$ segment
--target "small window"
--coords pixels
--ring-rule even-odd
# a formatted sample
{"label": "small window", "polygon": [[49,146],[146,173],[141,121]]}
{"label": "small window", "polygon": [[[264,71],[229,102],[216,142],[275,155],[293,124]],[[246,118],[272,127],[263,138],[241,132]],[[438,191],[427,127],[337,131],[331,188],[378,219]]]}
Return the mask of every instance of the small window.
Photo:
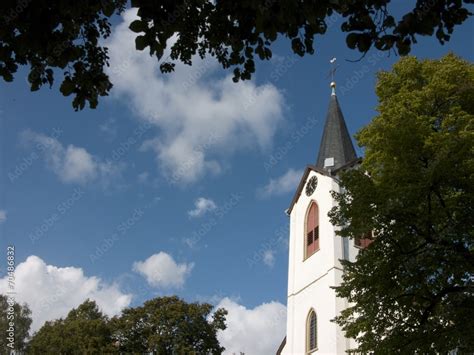
{"label": "small window", "polygon": [[316,350],[317,350],[317,318],[316,314],[314,310],[311,310],[307,321],[307,344],[306,349],[307,347],[307,353],[310,353]]}
{"label": "small window", "polygon": [[312,202],[307,215],[306,226],[305,258],[307,258],[319,250],[319,212],[317,204],[314,202]]}
{"label": "small window", "polygon": [[354,245],[359,248],[361,248],[363,249],[368,247],[373,241],[373,233],[374,232],[370,231],[363,234],[359,237],[356,237],[354,240]]}

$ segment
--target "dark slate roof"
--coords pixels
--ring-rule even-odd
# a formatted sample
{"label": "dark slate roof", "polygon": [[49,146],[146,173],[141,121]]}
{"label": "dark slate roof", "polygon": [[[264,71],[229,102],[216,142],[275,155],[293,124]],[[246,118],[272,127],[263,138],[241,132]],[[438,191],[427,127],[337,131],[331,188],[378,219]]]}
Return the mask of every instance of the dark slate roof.
{"label": "dark slate roof", "polygon": [[334,166],[327,168],[333,170],[337,169],[349,163],[357,158],[353,144],[350,136],[341,110],[336,95],[332,93],[330,100],[329,106],[320,147],[318,156],[317,158],[316,167],[324,170],[324,162],[326,158],[334,157]]}
{"label": "dark slate roof", "polygon": [[285,336],[278,349],[277,350],[276,355],[281,355],[282,352],[286,344],[286,336]]}

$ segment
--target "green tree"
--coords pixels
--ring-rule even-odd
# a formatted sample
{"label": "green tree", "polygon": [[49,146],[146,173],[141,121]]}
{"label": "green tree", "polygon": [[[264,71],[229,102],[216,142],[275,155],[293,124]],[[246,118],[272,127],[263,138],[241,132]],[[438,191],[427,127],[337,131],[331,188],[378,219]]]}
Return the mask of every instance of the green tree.
{"label": "green tree", "polygon": [[[132,0],[130,5],[138,10],[138,19],[130,24],[130,29],[137,34],[135,42],[138,50],[147,50],[160,61],[166,48],[170,47],[171,55],[159,64],[162,72],[172,71],[177,60],[190,65],[194,55],[215,57],[224,68],[234,68],[234,80],[249,79],[255,70],[255,56],[265,61],[272,57],[271,45],[280,37],[287,38],[296,55],[314,54],[314,36],[324,35],[334,16],[342,19],[341,30],[347,33],[346,41],[348,46],[365,54],[372,46],[383,51],[395,50],[402,55],[407,54],[418,36],[436,36],[440,43],[447,41],[456,26],[464,22],[471,14],[467,7],[473,0],[419,0],[405,13],[398,15],[390,13],[391,0],[340,1],[328,0],[247,0],[243,1],[227,0],[212,1],[206,0],[174,0],[170,1]],[[85,0],[73,2],[65,0],[1,0],[0,5],[0,76],[7,81],[12,81],[19,65],[28,65],[30,69],[28,78],[32,90],[37,90],[44,84],[52,85],[55,74],[60,71],[64,76],[59,90],[66,96],[73,95],[73,106],[76,110],[84,107],[87,101],[92,108],[97,106],[99,96],[107,95],[112,85],[103,69],[108,63],[108,54],[102,40],[110,35],[112,17],[125,9],[127,0]],[[169,43],[172,36],[176,38],[174,44]]]}
{"label": "green tree", "polygon": [[28,353],[35,354],[100,354],[116,352],[111,335],[108,318],[101,313],[94,301],[87,300],[76,308],[70,311],[66,318],[47,322],[34,335],[29,343]]}
{"label": "green tree", "polygon": [[120,352],[139,353],[152,352],[156,354],[221,354],[224,348],[220,346],[216,336],[218,331],[225,329],[225,316],[227,312],[223,309],[219,309],[212,313],[213,306],[209,304],[187,303],[177,297],[168,297],[156,298],[145,302],[143,306],[124,310],[120,317],[115,317],[112,321],[114,332],[114,337],[119,345]]}
{"label": "green tree", "polygon": [[[10,353],[10,350],[14,350],[20,352],[25,350],[27,340],[31,323],[32,323],[31,312],[27,304],[21,305],[8,298],[10,297],[0,294],[0,335],[1,333],[0,342],[0,348],[3,353]],[[8,333],[11,328],[11,323],[13,323],[14,333],[14,342],[8,340],[9,337]],[[14,343],[14,348],[7,346],[10,343]]]}
{"label": "green tree", "polygon": [[392,72],[380,72],[376,89],[379,99],[378,114],[370,124],[358,133],[357,140],[366,151],[360,169],[346,172],[342,177],[342,185],[345,191],[335,196],[340,204],[329,213],[333,223],[341,227],[340,236],[354,238],[370,230],[376,231],[373,243],[359,254],[355,262],[343,261],[345,269],[342,285],[336,288],[337,295],[348,299],[353,304],[335,319],[349,337],[357,338],[358,352],[383,354],[444,353],[456,349],[461,353],[474,350],[474,209],[473,199],[474,177],[474,66],[451,54],[439,60],[418,60],[412,57],[406,57],[393,66]]}

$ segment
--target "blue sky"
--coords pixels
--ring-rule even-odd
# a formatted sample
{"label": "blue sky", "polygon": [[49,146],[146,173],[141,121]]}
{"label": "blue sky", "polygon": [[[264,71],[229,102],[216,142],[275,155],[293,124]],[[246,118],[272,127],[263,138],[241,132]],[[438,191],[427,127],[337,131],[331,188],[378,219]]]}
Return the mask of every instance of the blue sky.
{"label": "blue sky", "polygon": [[[112,57],[110,75],[114,86],[111,96],[102,98],[98,108],[74,112],[69,99],[58,93],[57,85],[33,93],[28,90],[25,69],[18,72],[13,83],[0,83],[1,161],[2,181],[0,197],[2,248],[15,244],[17,264],[23,263],[19,299],[30,301],[31,292],[46,293],[53,305],[41,309],[42,319],[63,314],[71,305],[68,287],[81,287],[80,295],[115,302],[107,311],[112,314],[125,305],[136,305],[155,296],[174,293],[190,301],[207,301],[235,307],[234,321],[238,323],[240,314],[274,317],[271,312],[283,312],[286,301],[287,263],[287,208],[304,166],[315,162],[330,94],[328,74],[330,58],[336,57],[339,65],[336,76],[338,97],[351,135],[374,118],[377,101],[374,91],[376,71],[389,69],[398,57],[372,51],[358,63],[359,54],[346,48],[344,36],[338,29],[339,19],[335,18],[328,34],[316,40],[316,55],[303,58],[293,55],[287,42],[281,40],[274,48],[274,57],[270,62],[258,63],[255,78],[250,82],[233,84],[225,71],[210,60],[168,75],[158,74],[155,62],[144,53],[137,53],[130,49],[130,37],[121,19],[109,41]],[[421,58],[438,58],[450,51],[470,61],[474,59],[472,18],[455,32],[450,42],[441,47],[434,38],[421,38],[411,53]],[[276,317],[277,339],[284,333],[284,317]],[[48,283],[63,285],[60,291],[52,290]],[[246,348],[248,353],[268,350]],[[236,336],[227,342],[246,341]]]}

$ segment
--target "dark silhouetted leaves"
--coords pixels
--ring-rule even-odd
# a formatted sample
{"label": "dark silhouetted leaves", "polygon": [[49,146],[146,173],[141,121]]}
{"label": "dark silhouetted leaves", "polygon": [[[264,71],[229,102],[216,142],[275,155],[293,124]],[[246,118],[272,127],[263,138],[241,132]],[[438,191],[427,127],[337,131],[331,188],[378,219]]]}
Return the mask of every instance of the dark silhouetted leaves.
{"label": "dark silhouetted leaves", "polygon": [[144,50],[147,46],[148,44],[145,36],[139,36],[135,38],[136,49],[139,50]]}
{"label": "dark silhouetted leaves", "polygon": [[136,33],[143,32],[147,29],[146,23],[140,20],[135,20],[133,21],[132,21],[129,27],[133,32],[138,32]]}
{"label": "dark silhouetted leaves", "polygon": [[[455,27],[463,23],[471,14],[466,6],[473,0],[446,1],[442,0],[419,0],[412,4],[413,8],[397,17],[389,12],[390,0],[368,0],[364,1],[342,0],[301,1],[275,0],[236,1],[232,0],[181,0],[165,1],[133,0],[131,6],[137,9],[138,18],[131,22],[130,30],[136,34],[135,45],[137,50],[149,49],[149,53],[160,61],[165,54],[170,63],[158,63],[162,73],[173,72],[175,61],[191,65],[196,54],[200,57],[214,56],[224,69],[234,70],[234,81],[250,79],[255,71],[255,56],[264,61],[271,58],[271,46],[278,37],[288,38],[294,53],[300,56],[314,53],[314,42],[316,35],[325,33],[329,25],[334,23],[334,14],[341,22],[340,29],[348,33],[346,40],[348,47],[365,54],[372,46],[381,51],[396,51],[401,55],[408,54],[418,35],[435,35],[439,42],[443,43],[449,39]],[[55,69],[63,70],[63,81],[67,77],[73,82],[75,90],[71,92],[68,85],[60,91],[74,95],[73,107],[81,110],[88,102],[90,107],[95,107],[100,96],[106,96],[112,86],[103,69],[109,64],[106,50],[101,44],[111,33],[110,17],[122,13],[128,3],[124,0],[78,1],[73,4],[66,0],[42,0],[18,2],[14,0],[2,0],[0,4],[0,11],[3,20],[0,24],[0,76],[6,81],[12,81],[19,65],[30,65],[29,81],[32,90],[37,90],[45,84],[52,85],[57,71],[45,71]],[[65,68],[82,64],[79,72],[66,72]]]}

